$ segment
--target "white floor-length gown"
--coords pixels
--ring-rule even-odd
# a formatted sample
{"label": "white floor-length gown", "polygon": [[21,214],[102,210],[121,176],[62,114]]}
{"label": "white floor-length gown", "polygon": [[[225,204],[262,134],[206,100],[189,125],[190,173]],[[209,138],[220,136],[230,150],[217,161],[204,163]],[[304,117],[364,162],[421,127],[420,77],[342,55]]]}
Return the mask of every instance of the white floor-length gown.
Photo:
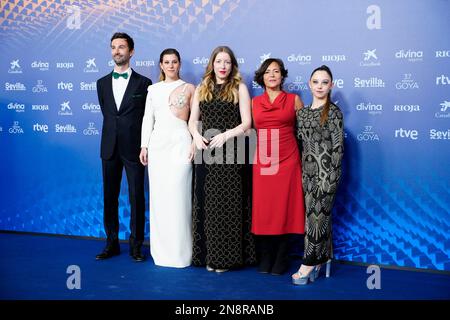
{"label": "white floor-length gown", "polygon": [[[142,141],[141,146],[148,148],[149,201],[150,209],[150,248],[152,257],[156,265],[180,268],[190,266],[192,257],[192,233],[191,210],[192,174],[192,164],[188,159],[191,142],[191,136],[189,132],[187,122],[176,117],[169,105],[169,99],[182,103],[186,84],[183,80],[170,82],[162,81],[148,88],[148,92],[142,128]],[[184,86],[183,90],[176,90],[182,94],[172,99],[171,93],[180,86]]]}

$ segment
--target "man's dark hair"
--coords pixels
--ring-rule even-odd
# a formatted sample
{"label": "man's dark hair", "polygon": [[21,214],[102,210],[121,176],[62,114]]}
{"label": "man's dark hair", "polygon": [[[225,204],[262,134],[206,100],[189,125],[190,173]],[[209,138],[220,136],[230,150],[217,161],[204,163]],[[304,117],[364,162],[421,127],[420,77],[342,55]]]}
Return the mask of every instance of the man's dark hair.
{"label": "man's dark hair", "polygon": [[125,33],[118,32],[114,33],[111,39],[111,44],[114,39],[124,39],[126,40],[130,51],[134,50],[134,42],[132,38],[126,33]]}

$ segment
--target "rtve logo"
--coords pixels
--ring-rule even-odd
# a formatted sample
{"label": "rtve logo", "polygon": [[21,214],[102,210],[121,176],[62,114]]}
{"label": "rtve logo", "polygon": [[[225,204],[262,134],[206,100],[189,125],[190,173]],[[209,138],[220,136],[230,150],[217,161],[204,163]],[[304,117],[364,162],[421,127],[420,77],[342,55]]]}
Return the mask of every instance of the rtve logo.
{"label": "rtve logo", "polygon": [[440,75],[442,76],[436,77],[436,85],[450,85],[450,78],[444,75]]}
{"label": "rtve logo", "polygon": [[60,90],[64,90],[73,91],[73,83],[69,82],[62,82],[62,81],[57,84],[57,89]]}
{"label": "rtve logo", "polygon": [[33,131],[37,132],[41,132],[48,133],[48,130],[49,128],[47,124],[41,124],[37,123],[33,125]]}
{"label": "rtve logo", "polygon": [[395,130],[395,138],[408,138],[413,140],[417,140],[418,138],[419,132],[416,130],[412,130],[400,128]]}

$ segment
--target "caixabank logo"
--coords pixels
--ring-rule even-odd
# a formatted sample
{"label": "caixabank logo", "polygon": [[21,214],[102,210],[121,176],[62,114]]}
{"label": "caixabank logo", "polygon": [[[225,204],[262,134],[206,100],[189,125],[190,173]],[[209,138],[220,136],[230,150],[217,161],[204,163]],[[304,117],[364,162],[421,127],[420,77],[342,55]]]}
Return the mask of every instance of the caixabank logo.
{"label": "caixabank logo", "polygon": [[84,73],[98,73],[99,71],[96,64],[95,59],[96,58],[88,58],[85,63],[86,64],[84,69],[83,70]]}
{"label": "caixabank logo", "polygon": [[376,67],[381,66],[381,62],[379,61],[378,56],[376,52],[377,49],[370,49],[363,52],[363,59],[359,64],[360,67]]}
{"label": "caixabank logo", "polygon": [[440,105],[439,112],[438,110],[435,114],[435,118],[440,119],[450,119],[450,101],[444,100]]}
{"label": "caixabank logo", "polygon": [[15,59],[17,60],[12,60],[10,63],[10,68],[8,69],[8,73],[13,74],[20,74],[22,73],[22,69],[19,63],[20,59]]}
{"label": "caixabank logo", "polygon": [[63,116],[71,116],[73,115],[72,110],[70,106],[70,101],[64,101],[64,102],[60,104],[60,110],[58,111],[58,115]]}

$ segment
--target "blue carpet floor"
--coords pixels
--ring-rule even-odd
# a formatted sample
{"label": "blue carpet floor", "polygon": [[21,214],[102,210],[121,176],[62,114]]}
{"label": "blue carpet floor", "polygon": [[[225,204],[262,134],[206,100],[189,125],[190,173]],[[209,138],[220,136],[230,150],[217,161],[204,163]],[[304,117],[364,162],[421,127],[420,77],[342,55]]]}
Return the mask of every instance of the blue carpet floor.
{"label": "blue carpet floor", "polygon": [[[282,276],[275,276],[257,273],[254,267],[219,274],[208,272],[203,268],[193,267],[182,269],[156,267],[150,257],[143,263],[135,263],[128,255],[128,244],[121,244],[122,251],[121,255],[104,261],[96,261],[94,257],[103,247],[103,241],[50,236],[10,233],[0,233],[0,299],[5,300],[55,300],[97,300],[101,299],[150,300],[336,300],[427,300],[431,299],[450,300],[450,275],[446,273],[433,273],[381,268],[381,289],[368,290],[366,283],[369,274],[365,273],[368,267],[334,262],[332,266],[332,277],[328,278],[322,277],[312,284],[305,286],[295,286],[291,284],[290,276],[302,261],[292,260],[290,272]],[[81,271],[81,289],[67,289],[66,282],[70,275],[66,272],[69,265],[78,265]],[[143,249],[148,256],[148,246]]]}

